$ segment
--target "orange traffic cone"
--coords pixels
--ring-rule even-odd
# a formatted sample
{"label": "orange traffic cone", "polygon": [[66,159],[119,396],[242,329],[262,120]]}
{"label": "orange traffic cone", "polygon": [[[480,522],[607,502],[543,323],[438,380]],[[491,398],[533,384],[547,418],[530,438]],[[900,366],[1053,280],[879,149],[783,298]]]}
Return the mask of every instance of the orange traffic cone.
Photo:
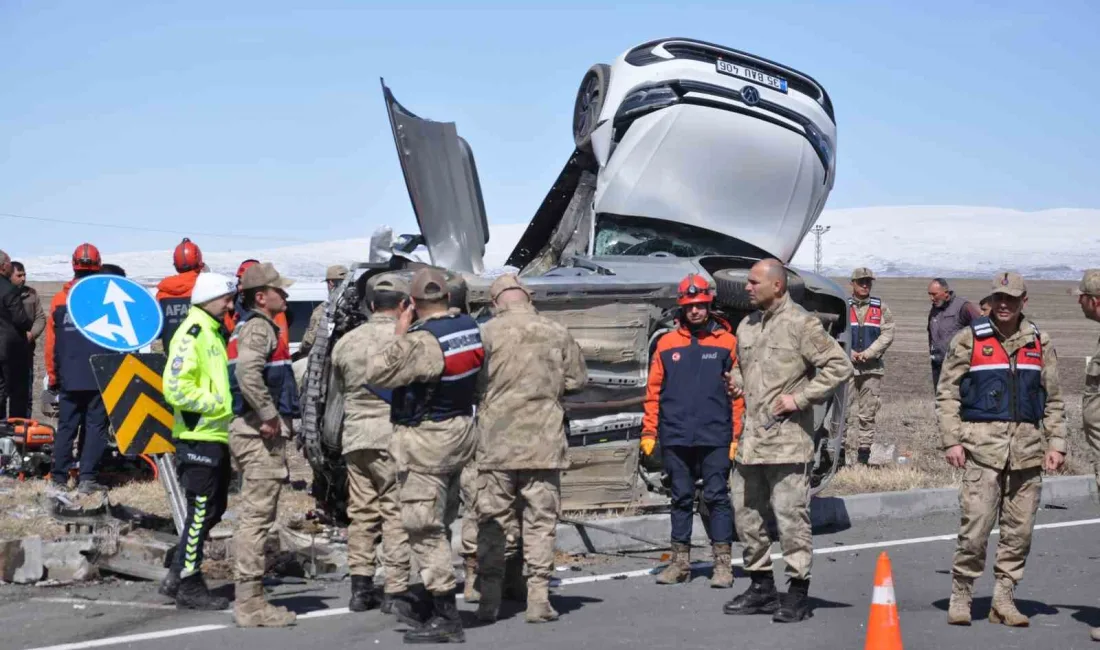
{"label": "orange traffic cone", "polygon": [[867,628],[865,650],[902,650],[902,640],[894,590],[891,566],[887,553],[883,551],[878,558],[874,582],[874,587]]}

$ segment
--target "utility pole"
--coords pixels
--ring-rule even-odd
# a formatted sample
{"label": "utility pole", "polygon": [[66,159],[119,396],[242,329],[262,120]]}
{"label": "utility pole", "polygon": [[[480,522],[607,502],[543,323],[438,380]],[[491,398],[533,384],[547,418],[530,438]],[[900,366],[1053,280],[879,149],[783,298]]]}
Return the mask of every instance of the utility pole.
{"label": "utility pole", "polygon": [[810,230],[815,236],[815,273],[820,274],[822,271],[822,243],[821,243],[823,235],[829,231],[832,227],[828,226],[817,225]]}

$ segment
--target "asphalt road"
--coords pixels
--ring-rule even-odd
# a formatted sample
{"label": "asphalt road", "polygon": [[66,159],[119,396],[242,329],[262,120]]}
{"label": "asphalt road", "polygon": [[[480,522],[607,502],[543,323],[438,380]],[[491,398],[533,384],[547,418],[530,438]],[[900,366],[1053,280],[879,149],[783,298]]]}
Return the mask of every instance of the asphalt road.
{"label": "asphalt road", "polygon": [[[576,570],[564,566],[552,601],[563,617],[558,622],[536,626],[525,624],[521,611],[507,610],[503,620],[492,626],[477,626],[472,606],[461,605],[467,625],[467,647],[530,649],[571,647],[694,648],[863,648],[876,559],[886,549],[892,562],[905,648],[1079,648],[1100,647],[1088,640],[1089,626],[1100,626],[1099,587],[1096,560],[1100,558],[1100,507],[1084,502],[1041,511],[1026,576],[1017,594],[1022,612],[1031,616],[1031,629],[1010,629],[985,622],[992,585],[991,564],[977,588],[973,627],[954,628],[945,624],[956,516],[950,515],[862,523],[848,530],[816,535],[812,586],[816,614],[811,620],[791,625],[773,624],[769,617],[732,617],[721,614],[721,604],[749,584],[741,572],[732,592],[707,588],[708,565],[700,564],[695,579],[687,585],[659,587],[644,572],[657,564],[651,557],[608,558]],[[3,588],[0,592],[0,648],[59,648],[126,647],[166,650],[225,648],[264,650],[401,646],[401,637],[392,619],[375,612],[352,615],[345,610],[347,584],[304,583],[275,586],[273,600],[300,612],[299,625],[287,630],[241,630],[234,627],[229,613],[179,613],[148,584],[132,583],[56,589]]]}

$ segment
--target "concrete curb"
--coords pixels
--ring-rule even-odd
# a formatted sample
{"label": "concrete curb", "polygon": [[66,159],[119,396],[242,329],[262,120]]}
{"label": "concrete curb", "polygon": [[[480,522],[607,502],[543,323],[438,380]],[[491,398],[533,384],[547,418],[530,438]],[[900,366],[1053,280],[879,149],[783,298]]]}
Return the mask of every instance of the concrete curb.
{"label": "concrete curb", "polygon": [[[942,512],[958,512],[958,490],[954,488],[913,490],[904,492],[887,492],[837,497],[814,498],[811,502],[811,521],[814,529],[846,528],[854,522],[878,518],[903,518]],[[573,524],[559,524],[557,528],[556,549],[567,554],[610,553],[652,550],[657,548],[624,536]],[[1092,476],[1044,478],[1041,505],[1058,507],[1073,502],[1097,497],[1096,479]],[[593,520],[593,523],[654,541],[661,547],[667,547],[670,534],[670,520],[667,514]],[[696,515],[693,527],[693,544],[708,545],[704,527]]]}

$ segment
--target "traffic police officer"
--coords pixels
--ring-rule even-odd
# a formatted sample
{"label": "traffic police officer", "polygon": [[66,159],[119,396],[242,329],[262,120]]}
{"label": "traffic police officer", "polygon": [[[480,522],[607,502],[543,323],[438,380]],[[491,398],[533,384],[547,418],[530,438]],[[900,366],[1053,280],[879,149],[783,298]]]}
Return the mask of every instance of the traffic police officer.
{"label": "traffic police officer", "polygon": [[478,548],[481,588],[478,618],[484,621],[495,621],[499,613],[506,572],[507,537],[520,528],[515,519],[521,515],[524,556],[528,570],[526,620],[534,624],[559,618],[549,601],[549,582],[554,570],[554,542],[560,503],[560,472],[567,468],[564,408],[561,401],[564,394],[581,390],[588,379],[582,350],[564,326],[539,314],[532,305],[529,292],[512,273],[497,278],[489,288],[495,315],[482,328],[485,362],[479,378],[477,511],[479,515]]}
{"label": "traffic police officer", "polygon": [[[1100,342],[1098,342],[1086,368],[1085,386],[1082,397],[1082,426],[1087,442],[1096,453],[1100,454]],[[1079,304],[1085,317],[1090,320],[1100,323],[1100,269],[1090,269],[1085,271],[1077,292]],[[1094,457],[1094,471],[1100,488],[1100,463]],[[1091,639],[1100,642],[1100,627],[1091,629]]]}
{"label": "traffic police officer", "polygon": [[853,382],[858,422],[857,457],[859,463],[866,466],[869,462],[875,436],[875,420],[881,404],[880,394],[881,384],[885,369],[882,357],[893,342],[895,324],[890,310],[881,299],[870,295],[875,276],[869,268],[860,267],[854,270],[851,275],[852,295],[848,302],[851,356],[855,370]]}
{"label": "traffic police officer", "polygon": [[228,600],[210,595],[201,573],[205,543],[210,531],[220,520],[226,509],[232,465],[228,448],[230,422],[233,416],[226,345],[228,336],[220,320],[231,307],[236,289],[232,278],[214,273],[205,273],[197,278],[191,293],[192,307],[167,347],[168,363],[163,374],[164,397],[175,412],[174,438],[180,483],[186,494],[187,513],[179,543],[162,592],[171,595],[174,591],[178,609],[222,610],[228,606]]}
{"label": "traffic police officer", "polygon": [[696,479],[703,480],[703,499],[709,511],[714,560],[711,587],[728,589],[733,583],[731,552],[734,528],[728,486],[731,459],[742,425],[744,401],[728,396],[723,376],[736,364],[737,341],[728,322],[710,313],[714,291],[706,278],[693,273],[683,279],[678,286],[679,315],[676,329],[661,336],[652,357],[648,380],[641,443],[643,454],[652,455],[659,436],[666,471],[671,482],[672,561],[656,580],[659,585],[680,583],[690,580],[690,554]]}
{"label": "traffic police officer", "polygon": [[411,285],[412,304],[400,314],[395,330],[399,338],[369,358],[365,382],[377,388],[393,389],[391,415],[396,426],[391,450],[397,465],[402,519],[425,586],[433,598],[433,616],[419,628],[409,630],[404,637],[406,643],[461,642],[466,638],[456,606],[456,584],[447,532],[457,513],[460,473],[474,455],[477,440],[473,417],[477,375],[483,363],[484,353],[479,327],[470,316],[450,307],[447,277],[438,269],[427,267],[415,272]]}
{"label": "traffic police officer", "polygon": [[388,273],[372,278],[369,292],[371,316],[369,321],[345,334],[333,348],[332,359],[336,386],[341,387],[345,397],[342,431],[342,449],[348,472],[348,563],[351,576],[351,595],[348,608],[356,613],[379,606],[374,590],[376,546],[381,539],[386,581],[382,611],[395,613],[405,624],[419,624],[412,612],[409,594],[410,554],[408,536],[402,523],[398,500],[397,467],[388,449],[393,437],[394,426],[390,418],[391,391],[369,385],[364,378],[368,360],[396,338],[395,328],[398,316],[409,304],[407,279],[396,273]]}
{"label": "traffic police officer", "polygon": [[59,414],[53,455],[52,479],[56,487],[67,486],[69,470],[73,460],[73,448],[78,432],[83,430],[84,439],[80,454],[79,471],[79,491],[84,494],[106,490],[96,481],[98,465],[108,445],[108,416],[89,359],[92,355],[107,354],[111,351],[92,342],[78,331],[68,313],[67,298],[72,286],[82,278],[100,272],[102,265],[100,253],[95,246],[85,243],[76,248],[72,257],[73,278],[53,297],[47,318],[45,354],[45,361],[50,391],[59,391]]}
{"label": "traffic police officer", "polygon": [[167,350],[174,334],[191,309],[191,292],[204,265],[201,251],[198,246],[185,237],[173,252],[173,265],[178,274],[163,279],[158,285],[156,298],[161,307],[164,317],[161,339],[164,350]]}
{"label": "traffic police officer", "polygon": [[[1063,405],[1059,387],[1056,354],[1049,336],[1022,314],[1028,295],[1023,277],[1011,272],[1000,272],[993,278],[991,318],[980,317],[953,338],[940,375],[936,406],[947,463],[965,471],[960,491],[961,523],[952,571],[953,581],[947,621],[952,625],[970,625],[973,581],[984,572],[989,534],[999,516],[1000,530],[994,574],[995,586],[988,620],[1012,626],[1028,626],[1028,618],[1016,609],[1013,592],[1023,573],[1041,494],[1041,470],[1055,471],[1062,466],[1067,447]],[[1047,440],[1044,454],[1043,431]]]}
{"label": "traffic police officer", "polygon": [[[749,589],[726,604],[723,611],[728,614],[772,613],[775,622],[796,622],[810,616],[808,593],[813,550],[809,508],[809,469],[814,453],[814,404],[821,404],[853,375],[852,364],[842,347],[825,332],[820,321],[791,300],[787,290],[787,271],[779,260],[767,259],[756,263],[749,272],[747,288],[751,303],[760,309],[743,319],[737,329],[737,364],[730,374],[731,392],[745,397],[745,423],[736,458],[731,487],[736,526],[744,547],[744,566],[753,582]],[[772,576],[771,541],[764,519],[769,510],[774,512],[790,587],[780,599]]]}
{"label": "traffic police officer", "polygon": [[289,475],[285,445],[292,434],[291,419],[299,416],[298,394],[291,366],[289,347],[280,334],[274,318],[286,309],[286,290],[293,282],[282,277],[270,262],[250,266],[242,275],[240,285],[243,313],[230,339],[228,353],[234,418],[230,426],[230,451],[243,476],[242,505],[235,537],[236,585],[235,620],[240,627],[282,627],[295,622],[295,614],[282,607],[274,607],[265,600],[262,581],[265,571],[265,543],[275,521],[280,492]]}

